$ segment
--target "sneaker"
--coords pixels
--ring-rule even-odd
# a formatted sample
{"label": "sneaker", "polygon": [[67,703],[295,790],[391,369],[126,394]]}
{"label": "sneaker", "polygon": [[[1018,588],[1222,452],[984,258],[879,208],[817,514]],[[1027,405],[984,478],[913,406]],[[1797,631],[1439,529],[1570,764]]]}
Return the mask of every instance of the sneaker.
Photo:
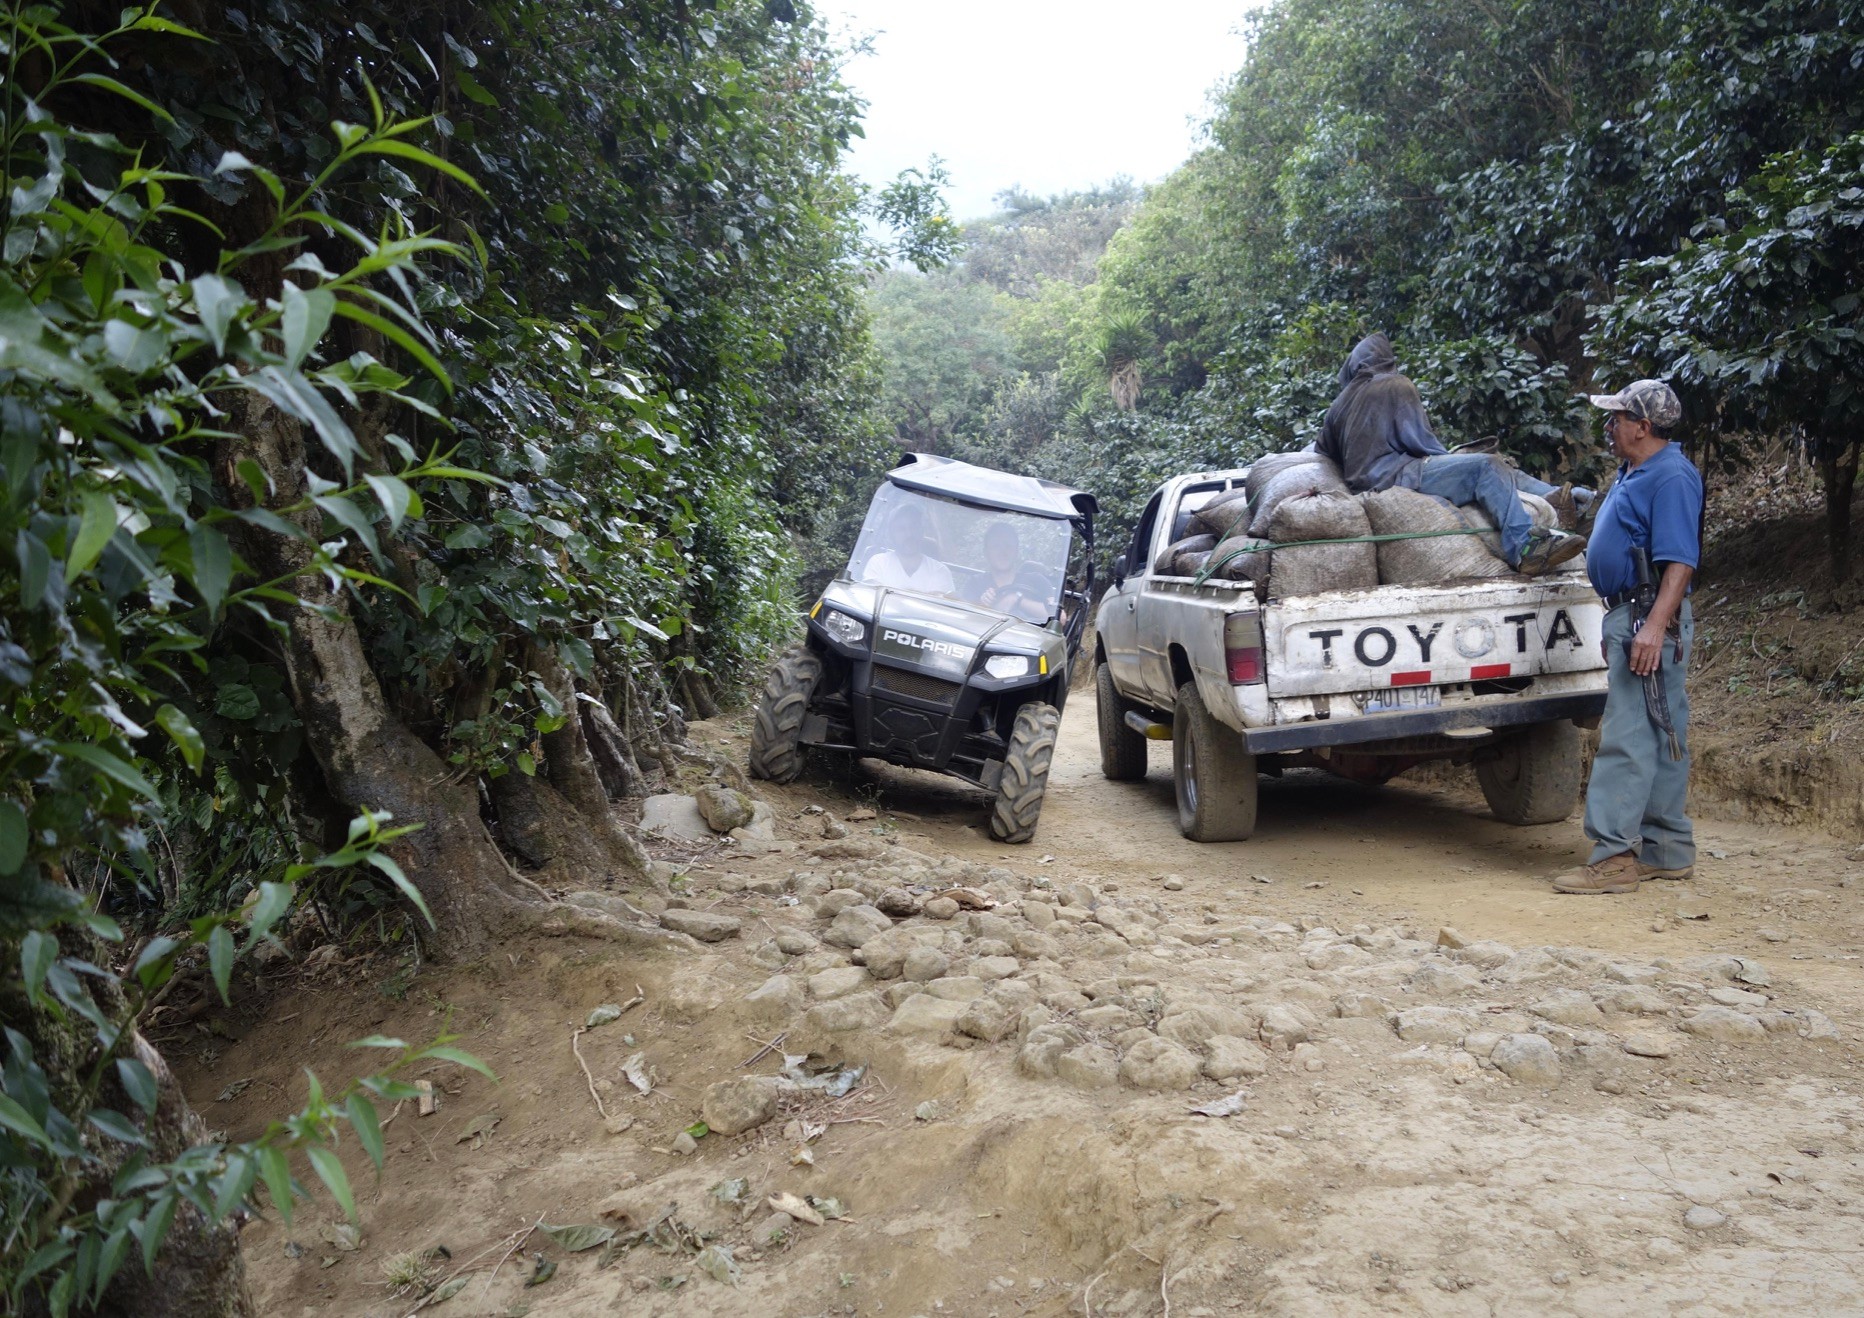
{"label": "sneaker", "polygon": [[1671,869],[1664,869],[1639,862],[1638,873],[1640,879],[1687,880],[1693,878],[1693,866]]}
{"label": "sneaker", "polygon": [[1578,523],[1579,511],[1574,498],[1572,482],[1566,482],[1553,492],[1545,496],[1546,501],[1555,511],[1557,518],[1557,528],[1572,532]]}
{"label": "sneaker", "polygon": [[1529,538],[1521,559],[1515,569],[1520,575],[1531,576],[1543,575],[1576,557],[1586,549],[1586,538],[1563,531],[1534,532]]}
{"label": "sneaker", "polygon": [[1635,893],[1639,887],[1641,866],[1631,853],[1621,853],[1594,864],[1581,867],[1556,876],[1552,881],[1555,892],[1584,895],[1597,895]]}

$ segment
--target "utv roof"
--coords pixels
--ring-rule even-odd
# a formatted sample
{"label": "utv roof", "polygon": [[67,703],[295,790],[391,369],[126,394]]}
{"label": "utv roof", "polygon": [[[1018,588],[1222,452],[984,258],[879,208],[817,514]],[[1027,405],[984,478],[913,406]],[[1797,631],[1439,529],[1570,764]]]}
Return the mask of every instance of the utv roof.
{"label": "utv roof", "polygon": [[999,471],[931,454],[907,453],[900,466],[887,473],[888,479],[898,486],[944,496],[985,507],[1016,511],[1041,517],[1070,520],[1094,516],[1099,511],[1095,496],[1053,482]]}

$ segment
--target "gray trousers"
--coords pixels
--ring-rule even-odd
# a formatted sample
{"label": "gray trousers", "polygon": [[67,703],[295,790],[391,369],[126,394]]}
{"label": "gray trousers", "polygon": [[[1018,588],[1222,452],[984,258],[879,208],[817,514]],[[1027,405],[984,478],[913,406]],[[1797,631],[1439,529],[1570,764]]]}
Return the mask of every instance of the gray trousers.
{"label": "gray trousers", "polygon": [[1628,655],[1633,606],[1625,604],[1606,615],[1603,630],[1609,665],[1608,697],[1601,726],[1601,738],[1587,790],[1583,830],[1594,843],[1590,864],[1626,852],[1659,869],[1681,869],[1695,864],[1693,825],[1685,812],[1690,761],[1687,738],[1688,701],[1684,683],[1693,642],[1693,613],[1687,599],[1681,608],[1682,659],[1675,660],[1674,639],[1666,639],[1662,659],[1670,716],[1684,750],[1684,758],[1672,761],[1667,737],[1650,719],[1645,706],[1642,679],[1631,671]]}

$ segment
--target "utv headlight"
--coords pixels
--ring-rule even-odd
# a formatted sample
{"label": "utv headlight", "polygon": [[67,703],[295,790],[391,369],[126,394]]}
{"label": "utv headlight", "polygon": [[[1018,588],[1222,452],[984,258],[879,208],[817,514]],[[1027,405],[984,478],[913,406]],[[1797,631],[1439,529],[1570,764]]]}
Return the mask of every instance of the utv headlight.
{"label": "utv headlight", "polygon": [[825,610],[819,620],[824,628],[831,636],[845,645],[852,646],[864,641],[866,634],[866,625],[861,621],[841,612],[833,610]]}
{"label": "utv headlight", "polygon": [[1001,680],[1017,678],[1029,675],[1033,671],[1034,663],[1030,656],[1020,655],[1000,654],[989,657],[984,666],[985,670],[991,677]]}

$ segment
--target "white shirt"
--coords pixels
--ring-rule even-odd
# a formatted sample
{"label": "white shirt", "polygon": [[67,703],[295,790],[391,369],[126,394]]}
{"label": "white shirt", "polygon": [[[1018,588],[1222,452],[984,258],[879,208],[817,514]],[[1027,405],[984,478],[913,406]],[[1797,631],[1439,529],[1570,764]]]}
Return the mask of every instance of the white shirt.
{"label": "white shirt", "polygon": [[956,593],[955,581],[948,567],[940,561],[923,555],[916,569],[909,573],[894,550],[884,550],[870,558],[863,572],[862,581],[892,588],[909,589],[923,593],[951,595]]}

